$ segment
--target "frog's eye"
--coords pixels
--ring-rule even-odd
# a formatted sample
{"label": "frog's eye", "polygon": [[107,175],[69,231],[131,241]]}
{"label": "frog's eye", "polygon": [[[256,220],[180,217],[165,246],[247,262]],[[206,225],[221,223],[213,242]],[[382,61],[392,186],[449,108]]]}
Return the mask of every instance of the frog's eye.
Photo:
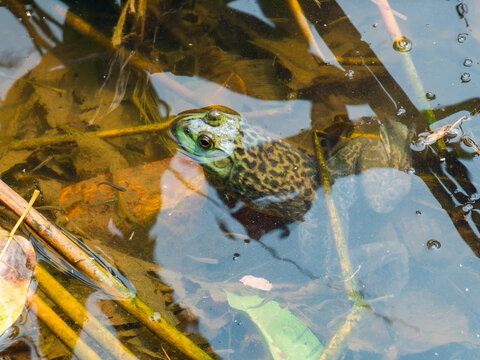
{"label": "frog's eye", "polygon": [[213,141],[209,136],[205,135],[201,135],[198,139],[197,141],[200,147],[201,147],[206,150],[210,149],[213,145]]}

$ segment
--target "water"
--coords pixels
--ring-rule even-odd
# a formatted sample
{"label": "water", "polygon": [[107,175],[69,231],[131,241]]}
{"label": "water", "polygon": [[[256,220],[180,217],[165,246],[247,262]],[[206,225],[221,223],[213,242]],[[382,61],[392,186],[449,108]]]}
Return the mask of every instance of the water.
{"label": "water", "polygon": [[[122,11],[115,2],[100,6],[67,2],[33,2],[0,8],[1,28],[4,39],[0,45],[0,177],[27,199],[36,186],[43,191],[35,206],[54,223],[80,237],[99,257],[152,308],[150,322],[166,320],[223,359],[267,359],[270,355],[258,328],[268,328],[229,306],[224,291],[245,296],[259,296],[287,310],[326,347],[353,307],[346,288],[353,280],[370,308],[343,344],[339,358],[354,359],[475,359],[480,349],[478,310],[480,257],[478,185],[480,181],[479,142],[476,53],[479,4],[470,1],[467,8],[447,1],[389,2],[401,34],[391,34],[376,2],[340,1],[301,3],[308,27],[302,28],[290,7],[273,7],[267,2],[236,1],[222,4],[204,0],[171,5],[147,3],[145,19],[129,12],[114,41],[122,43],[126,51],[114,51],[110,44]],[[180,151],[166,130],[144,130],[120,136],[116,131],[169,121],[171,115],[214,104],[231,108],[270,136],[281,138],[315,158],[312,130],[318,130],[333,184],[329,198],[319,186],[311,209],[300,222],[252,210],[231,191],[217,191],[218,185]],[[36,241],[37,252],[50,271],[91,313],[115,330],[115,336],[139,357],[152,359],[165,351],[173,360],[186,358],[166,342],[149,333],[144,324],[124,312],[80,272]],[[73,356],[30,310],[0,339],[1,356],[29,358]],[[434,138],[427,143],[426,137],[465,116],[473,118]],[[341,272],[348,260],[336,247],[342,239],[348,251],[351,273]],[[87,335],[84,340],[103,358],[110,355]],[[267,169],[256,172],[260,184],[264,175],[285,170]],[[298,163],[290,164],[284,178],[302,168]],[[9,215],[5,212],[1,226],[10,229]],[[290,341],[299,335],[282,331]],[[84,132],[100,132],[100,137],[86,136]],[[245,279],[254,279],[259,286],[250,286]],[[34,141],[33,145],[18,144],[18,140]],[[218,162],[218,166],[228,169],[228,161]],[[279,200],[275,193],[266,200]]]}

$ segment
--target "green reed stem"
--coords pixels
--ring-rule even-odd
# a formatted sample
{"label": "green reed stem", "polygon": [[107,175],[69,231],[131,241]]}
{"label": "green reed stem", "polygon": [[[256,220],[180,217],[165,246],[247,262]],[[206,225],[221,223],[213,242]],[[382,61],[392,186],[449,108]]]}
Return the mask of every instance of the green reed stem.
{"label": "green reed stem", "polygon": [[320,358],[320,360],[333,359],[337,358],[341,350],[346,339],[363,317],[364,311],[369,307],[364,302],[364,300],[358,289],[355,279],[355,274],[353,270],[348,250],[348,246],[344,234],[342,225],[332,193],[332,186],[327,166],[323,154],[317,132],[315,132],[314,137],[317,157],[319,164],[319,169],[324,189],[328,212],[335,242],[337,252],[340,262],[341,270],[345,285],[346,290],[351,300],[354,304],[350,312],[345,321],[333,337]]}

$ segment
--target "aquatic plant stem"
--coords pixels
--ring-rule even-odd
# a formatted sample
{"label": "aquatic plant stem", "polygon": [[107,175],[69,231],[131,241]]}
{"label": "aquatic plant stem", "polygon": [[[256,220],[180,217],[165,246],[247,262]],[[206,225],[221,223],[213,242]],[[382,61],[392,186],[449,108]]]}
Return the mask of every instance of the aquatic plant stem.
{"label": "aquatic plant stem", "polygon": [[315,132],[314,137],[317,157],[319,164],[319,169],[323,186],[332,229],[336,247],[340,262],[342,274],[347,292],[354,303],[361,298],[354,277],[354,273],[348,251],[348,247],[343,233],[343,229],[333,196],[331,195],[332,187],[326,163],[323,154],[317,132]]}
{"label": "aquatic plant stem", "polygon": [[338,358],[339,355],[344,346],[344,344],[347,338],[362,319],[366,310],[370,308],[367,306],[361,306],[355,303],[350,312],[347,316],[344,322],[339,330],[338,330],[325,348],[324,351],[318,360],[332,360]]}
{"label": "aquatic plant stem", "polygon": [[72,353],[81,360],[102,360],[102,358],[93,351],[56,313],[36,294],[32,294],[30,301],[32,311],[36,313],[38,318],[72,351]]}
{"label": "aquatic plant stem", "polygon": [[[139,134],[166,130],[174,118],[172,117],[169,121],[162,123],[157,123],[133,127],[129,127],[121,129],[108,130],[95,132],[88,132],[89,135],[95,136],[103,139],[117,137],[135,135]],[[75,142],[75,136],[70,134],[64,134],[66,135],[61,135],[14,141],[11,142],[4,148],[10,150],[19,150],[44,146],[55,145],[70,142]]]}
{"label": "aquatic plant stem", "polygon": [[86,310],[84,306],[80,303],[51,275],[48,272],[41,264],[37,264],[35,270],[35,276],[43,292],[51,300],[70,318],[116,359],[123,360],[133,360],[138,358],[127,348],[108,330],[93,316]]}
{"label": "aquatic plant stem", "polygon": [[301,30],[304,37],[307,41],[311,49],[314,53],[321,61],[325,62],[325,57],[321,51],[317,43],[314,38],[314,37],[307,20],[300,5],[297,0],[288,0],[289,5],[297,23]]}
{"label": "aquatic plant stem", "polygon": [[333,359],[337,358],[341,350],[346,339],[361,320],[365,310],[369,307],[365,303],[363,298],[358,290],[353,269],[348,251],[348,246],[345,239],[341,222],[332,193],[332,186],[327,166],[323,154],[317,132],[314,132],[314,139],[320,175],[322,180],[330,220],[342,274],[344,281],[346,290],[353,303],[352,309],[342,325],[337,331],[322,354],[319,360]]}
{"label": "aquatic plant stem", "polygon": [[[119,280],[98,263],[80,247],[69,239],[56,227],[47,220],[44,216],[34,209],[31,209],[25,218],[25,222],[40,236],[60,254],[84,274],[94,281],[96,285],[112,297],[118,304],[135,317],[156,335],[176,348],[190,358],[196,360],[212,360],[212,358],[188,338],[136,296]],[[26,201],[5,183],[0,180],[0,200],[19,216],[28,205]]]}

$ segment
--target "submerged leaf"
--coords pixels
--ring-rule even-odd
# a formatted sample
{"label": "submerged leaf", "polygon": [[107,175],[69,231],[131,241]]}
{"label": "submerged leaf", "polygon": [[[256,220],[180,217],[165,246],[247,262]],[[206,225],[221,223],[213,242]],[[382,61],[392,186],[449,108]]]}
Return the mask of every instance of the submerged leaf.
{"label": "submerged leaf", "polygon": [[305,324],[292,314],[289,310],[281,308],[277,302],[273,301],[264,302],[265,299],[258,296],[241,296],[226,292],[228,302],[230,306],[240,311],[245,312],[258,328],[268,346],[269,351],[273,359],[277,360],[300,359],[308,360],[318,359],[322,353],[324,348],[318,339]]}
{"label": "submerged leaf", "polygon": [[[0,264],[0,335],[15,322],[22,312],[26,302],[28,290],[33,273],[33,269],[35,265],[35,254],[32,246],[29,241],[20,236],[15,236],[13,241],[9,246]],[[9,233],[4,230],[0,230],[0,248],[3,249],[9,237]]]}

